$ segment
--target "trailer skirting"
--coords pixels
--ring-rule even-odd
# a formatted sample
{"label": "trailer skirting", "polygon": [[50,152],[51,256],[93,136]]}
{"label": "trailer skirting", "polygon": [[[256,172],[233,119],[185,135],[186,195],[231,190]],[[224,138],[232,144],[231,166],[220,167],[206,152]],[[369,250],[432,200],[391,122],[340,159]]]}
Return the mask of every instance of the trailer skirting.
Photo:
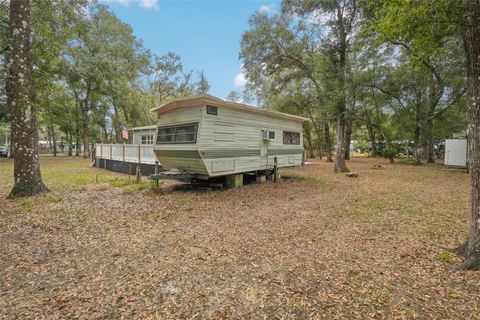
{"label": "trailer skirting", "polygon": [[[95,158],[94,165],[95,167],[112,171],[126,174],[135,175],[138,163],[120,161],[107,159]],[[151,164],[142,163],[140,165],[140,169],[142,176],[149,176],[155,173],[155,165]],[[163,169],[159,164],[159,172],[164,171]]]}

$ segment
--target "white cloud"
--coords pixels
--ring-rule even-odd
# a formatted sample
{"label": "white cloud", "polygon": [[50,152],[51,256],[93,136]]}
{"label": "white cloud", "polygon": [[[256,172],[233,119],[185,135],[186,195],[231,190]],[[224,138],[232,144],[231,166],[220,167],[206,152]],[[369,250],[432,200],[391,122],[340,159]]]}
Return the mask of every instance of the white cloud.
{"label": "white cloud", "polygon": [[237,74],[234,79],[234,84],[237,86],[242,87],[246,85],[248,81],[247,80],[244,73],[242,72],[241,72]]}
{"label": "white cloud", "polygon": [[273,4],[269,4],[271,5],[262,5],[258,10],[263,13],[270,13],[273,9]]}
{"label": "white cloud", "polygon": [[153,9],[158,10],[159,8],[158,0],[139,0],[140,3],[139,4],[140,6],[149,9]]}
{"label": "white cloud", "polygon": [[159,9],[159,7],[158,0],[100,0],[101,2],[108,3],[116,3],[123,6],[128,7],[132,4],[138,5],[140,7],[148,9],[155,9],[155,10]]}

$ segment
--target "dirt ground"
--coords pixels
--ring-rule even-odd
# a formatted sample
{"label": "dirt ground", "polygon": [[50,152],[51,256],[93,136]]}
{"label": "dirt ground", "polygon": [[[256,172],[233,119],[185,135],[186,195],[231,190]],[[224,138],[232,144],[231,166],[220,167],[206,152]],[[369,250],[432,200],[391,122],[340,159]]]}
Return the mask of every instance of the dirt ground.
{"label": "dirt ground", "polygon": [[[122,176],[88,167],[88,162],[79,160],[46,160],[42,162],[45,178],[53,193],[31,199],[4,200],[11,186],[11,162],[0,160],[0,318],[85,318],[230,319],[288,319],[480,319],[480,272],[452,271],[461,260],[444,250],[459,245],[466,236],[468,221],[468,175],[460,170],[446,170],[440,165],[415,167],[401,164],[388,165],[384,159],[356,158],[348,162],[349,168],[359,173],[359,179],[333,173],[332,164],[314,160],[305,167],[281,171],[291,177],[278,183],[252,184],[237,189],[210,192],[179,190],[154,193],[146,188],[130,189],[107,180]],[[68,170],[68,176],[58,174]]]}

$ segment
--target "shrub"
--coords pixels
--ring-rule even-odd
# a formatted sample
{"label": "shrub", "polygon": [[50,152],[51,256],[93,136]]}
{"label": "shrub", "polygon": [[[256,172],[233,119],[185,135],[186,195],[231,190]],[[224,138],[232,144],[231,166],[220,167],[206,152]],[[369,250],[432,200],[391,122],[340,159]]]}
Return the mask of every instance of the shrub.
{"label": "shrub", "polygon": [[394,158],[398,155],[399,151],[398,150],[398,146],[390,144],[385,149],[383,153],[383,156],[391,161],[389,162],[392,163],[394,162]]}

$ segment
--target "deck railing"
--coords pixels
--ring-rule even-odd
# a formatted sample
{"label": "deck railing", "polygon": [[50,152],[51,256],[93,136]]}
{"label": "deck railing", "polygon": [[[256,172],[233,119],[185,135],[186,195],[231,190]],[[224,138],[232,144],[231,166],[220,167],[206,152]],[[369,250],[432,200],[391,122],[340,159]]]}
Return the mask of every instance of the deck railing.
{"label": "deck railing", "polygon": [[129,144],[95,144],[95,158],[105,159],[136,163],[154,164],[157,159],[154,153],[153,149],[153,145]]}

